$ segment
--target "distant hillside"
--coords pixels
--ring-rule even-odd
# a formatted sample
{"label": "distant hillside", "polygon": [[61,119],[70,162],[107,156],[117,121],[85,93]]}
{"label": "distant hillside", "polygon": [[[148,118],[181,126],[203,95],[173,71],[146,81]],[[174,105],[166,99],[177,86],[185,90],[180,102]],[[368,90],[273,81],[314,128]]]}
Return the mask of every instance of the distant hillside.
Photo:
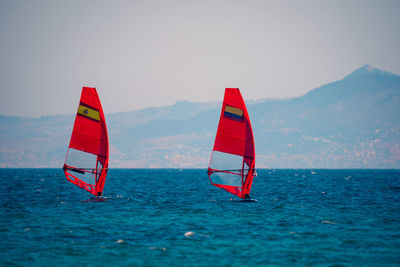
{"label": "distant hillside", "polygon": [[[256,146],[256,166],[268,168],[400,168],[400,77],[366,65],[350,74],[343,79],[315,89],[300,97],[281,100],[267,100],[248,103],[248,108],[254,131]],[[171,106],[145,109],[136,111],[110,114],[106,115],[111,147],[110,167],[139,168],[155,167],[194,168],[207,168],[220,113],[221,103],[204,103],[178,102]],[[17,117],[0,116],[0,167],[60,167],[63,163],[75,115],[64,115],[33,119]],[[246,96],[245,89],[241,93]]]}
{"label": "distant hillside", "polygon": [[283,167],[288,166],[300,168],[304,167],[339,168],[400,168],[400,76],[391,75],[373,68],[367,65],[355,71],[344,79],[313,90],[301,97],[285,101],[272,101],[258,104],[250,107],[257,143],[257,154],[259,154],[259,161],[269,167]]}

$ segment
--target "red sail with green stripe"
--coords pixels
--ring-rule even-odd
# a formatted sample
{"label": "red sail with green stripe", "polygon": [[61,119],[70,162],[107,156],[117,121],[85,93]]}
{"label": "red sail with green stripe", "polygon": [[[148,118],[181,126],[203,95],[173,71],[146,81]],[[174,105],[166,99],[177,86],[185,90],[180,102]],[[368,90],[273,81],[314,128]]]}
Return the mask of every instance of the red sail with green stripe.
{"label": "red sail with green stripe", "polygon": [[72,183],[88,191],[95,196],[101,196],[102,194],[108,169],[109,153],[109,149],[107,129],[105,119],[99,97],[95,88],[87,87],[83,87],[69,146],[63,168],[67,179]]}
{"label": "red sail with green stripe", "polygon": [[249,197],[252,183],[255,172],[255,154],[253,133],[248,113],[244,101],[238,88],[226,88],[217,132],[208,170],[208,173],[211,184],[223,189],[239,197],[244,199]]}

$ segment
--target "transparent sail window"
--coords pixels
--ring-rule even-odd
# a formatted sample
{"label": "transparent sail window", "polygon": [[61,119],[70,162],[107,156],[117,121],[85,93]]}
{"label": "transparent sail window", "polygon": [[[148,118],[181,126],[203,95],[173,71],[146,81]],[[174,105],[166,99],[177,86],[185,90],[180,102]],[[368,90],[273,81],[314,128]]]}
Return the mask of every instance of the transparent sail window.
{"label": "transparent sail window", "polygon": [[230,170],[233,172],[238,172],[242,170],[243,158],[242,156],[226,153],[218,151],[213,151],[211,160],[210,164],[210,168],[218,170]]}
{"label": "transparent sail window", "polygon": [[245,176],[246,178],[249,171],[250,168],[249,167],[246,162],[244,162],[243,167],[244,178]]}
{"label": "transparent sail window", "polygon": [[100,175],[103,169],[103,166],[100,161],[98,161],[97,172],[96,183],[100,177]]}
{"label": "transparent sail window", "polygon": [[223,172],[214,172],[210,175],[211,181],[215,184],[226,185],[233,186],[242,187],[242,175],[236,174],[227,173]]}
{"label": "transparent sail window", "polygon": [[[241,187],[242,185],[242,177],[243,157],[236,155],[222,152],[218,151],[213,151],[211,160],[210,167],[215,170],[220,170],[213,173],[210,177],[212,182],[216,184],[227,185]],[[220,171],[227,171],[231,173],[223,172]]]}
{"label": "transparent sail window", "polygon": [[68,151],[66,162],[65,164],[71,168],[67,171],[74,176],[88,184],[95,185],[96,183],[96,167],[97,155],[92,154],[81,151],[71,148]]}

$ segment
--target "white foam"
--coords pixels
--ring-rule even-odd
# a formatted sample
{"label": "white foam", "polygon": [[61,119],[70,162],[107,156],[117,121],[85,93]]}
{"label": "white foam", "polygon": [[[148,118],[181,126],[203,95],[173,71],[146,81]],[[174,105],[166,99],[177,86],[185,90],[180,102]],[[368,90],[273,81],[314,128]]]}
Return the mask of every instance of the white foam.
{"label": "white foam", "polygon": [[195,235],[195,233],[191,231],[189,231],[184,234],[186,237],[190,237]]}
{"label": "white foam", "polygon": [[330,224],[335,224],[337,223],[327,220],[323,220],[325,221],[321,221],[321,223]]}

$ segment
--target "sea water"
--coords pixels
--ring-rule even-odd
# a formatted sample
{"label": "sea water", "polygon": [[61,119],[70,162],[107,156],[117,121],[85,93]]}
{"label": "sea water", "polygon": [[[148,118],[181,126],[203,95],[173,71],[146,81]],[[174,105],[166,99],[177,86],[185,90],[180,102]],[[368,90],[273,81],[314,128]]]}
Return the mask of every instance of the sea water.
{"label": "sea water", "polygon": [[0,169],[0,265],[47,266],[240,266],[400,266],[400,170],[259,170],[250,195],[259,202],[241,202],[234,196],[210,184],[205,170],[151,169],[110,169],[105,186],[104,198],[100,200],[92,199],[90,194],[67,181],[61,169]]}

